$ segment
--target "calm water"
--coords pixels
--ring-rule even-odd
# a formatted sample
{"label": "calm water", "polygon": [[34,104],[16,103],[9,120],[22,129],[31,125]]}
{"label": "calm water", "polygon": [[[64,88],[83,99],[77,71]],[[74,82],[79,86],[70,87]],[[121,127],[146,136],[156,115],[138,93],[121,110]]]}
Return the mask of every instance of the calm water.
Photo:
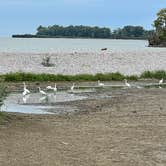
{"label": "calm water", "polygon": [[63,52],[84,51],[82,52],[91,51],[98,51],[102,48],[106,47],[110,50],[129,50],[127,51],[134,50],[153,50],[164,49],[162,48],[149,48],[147,47],[148,43],[146,40],[122,40],[102,39],[64,39],[66,38],[60,39],[47,39],[31,38],[33,39],[25,38],[0,38],[0,52]]}
{"label": "calm water", "polygon": [[[0,111],[9,112],[29,113],[32,114],[50,114],[55,113],[59,114],[61,113],[70,112],[74,111],[75,108],[69,107],[67,107],[63,105],[57,105],[58,102],[65,102],[69,101],[82,100],[87,98],[88,97],[78,95],[76,94],[69,93],[64,91],[65,92],[58,92],[56,95],[51,93],[46,96],[43,96],[38,93],[33,93],[29,95],[23,97],[22,94],[18,93],[12,93],[5,99],[4,103],[1,108]],[[55,104],[54,106],[51,104]]]}

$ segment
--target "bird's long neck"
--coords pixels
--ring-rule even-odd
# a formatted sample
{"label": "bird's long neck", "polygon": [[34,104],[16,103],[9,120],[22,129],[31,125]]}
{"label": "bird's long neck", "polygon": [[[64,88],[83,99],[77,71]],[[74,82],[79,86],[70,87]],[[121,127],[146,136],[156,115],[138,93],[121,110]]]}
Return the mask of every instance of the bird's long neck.
{"label": "bird's long neck", "polygon": [[26,89],[26,85],[27,84],[23,83],[24,87],[24,89]]}

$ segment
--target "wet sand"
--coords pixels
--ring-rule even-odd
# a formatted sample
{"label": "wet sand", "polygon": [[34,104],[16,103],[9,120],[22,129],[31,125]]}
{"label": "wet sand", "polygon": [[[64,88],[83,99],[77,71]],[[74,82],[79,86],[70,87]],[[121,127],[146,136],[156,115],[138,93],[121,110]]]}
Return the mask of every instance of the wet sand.
{"label": "wet sand", "polygon": [[[131,75],[136,74],[138,75],[145,71],[150,70],[150,71],[159,70],[166,70],[166,51],[161,49],[162,50],[156,50],[124,51],[111,51],[101,52],[103,51],[95,52],[86,52],[52,53],[45,54],[35,53],[5,53],[1,52],[0,55],[1,60],[0,63],[0,75],[5,73],[22,71],[23,72],[41,73],[62,74],[67,74],[71,75],[78,74],[86,74],[84,73],[93,74],[100,73],[119,72],[126,75]],[[51,63],[55,65],[52,67],[45,67],[41,64],[45,56],[51,56]]]}
{"label": "wet sand", "polygon": [[77,107],[82,112],[77,112],[74,114],[67,114],[62,116],[42,115],[9,114],[9,121],[0,126],[0,165],[7,166],[25,166],[29,165],[34,166],[94,166],[148,166],[158,166],[165,165],[166,161],[166,107],[166,89],[150,89],[129,89],[118,91],[103,92],[117,97],[111,98],[94,99],[74,102],[68,102],[63,104]]}

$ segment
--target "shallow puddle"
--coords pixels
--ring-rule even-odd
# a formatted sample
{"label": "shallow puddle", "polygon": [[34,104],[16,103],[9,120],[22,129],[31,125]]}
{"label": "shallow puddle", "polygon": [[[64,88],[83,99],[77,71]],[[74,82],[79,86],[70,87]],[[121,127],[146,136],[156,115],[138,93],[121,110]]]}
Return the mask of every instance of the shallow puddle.
{"label": "shallow puddle", "polygon": [[85,96],[83,96],[73,93],[63,91],[55,94],[51,93],[50,93],[46,96],[42,96],[41,94],[37,93],[32,93],[24,97],[19,93],[12,93],[5,99],[4,103],[1,108],[1,111],[8,112],[29,113],[30,114],[52,114],[64,112],[71,112],[75,110],[75,108],[61,106],[57,104],[56,106],[56,103],[72,101],[78,100],[82,100],[88,98]]}
{"label": "shallow puddle", "polygon": [[[67,102],[80,100],[87,99],[96,99],[111,98],[120,95],[128,94],[129,95],[127,91],[125,90],[129,89],[131,89],[125,86],[121,86],[121,87],[117,85],[110,86],[106,85],[107,86],[101,87],[83,88],[77,89],[71,92],[72,91],[59,91],[55,94],[53,93],[49,93],[45,96],[44,96],[39,93],[32,93],[23,97],[24,96],[20,93],[12,93],[5,99],[4,103],[1,108],[1,111],[8,112],[14,112],[32,114],[58,114],[72,112],[77,110],[77,108],[74,108],[70,106],[63,104],[63,102]],[[161,88],[159,89],[165,88],[166,85],[158,86],[160,85],[152,84],[142,84],[136,85],[138,84],[133,84],[131,88],[132,88],[136,89],[149,88]]]}

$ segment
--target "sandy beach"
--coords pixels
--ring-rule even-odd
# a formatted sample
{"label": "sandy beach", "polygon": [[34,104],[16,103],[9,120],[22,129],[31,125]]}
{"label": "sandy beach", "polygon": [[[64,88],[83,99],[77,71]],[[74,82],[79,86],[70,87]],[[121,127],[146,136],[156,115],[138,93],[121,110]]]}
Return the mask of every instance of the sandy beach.
{"label": "sandy beach", "polygon": [[[132,51],[126,51],[92,52],[87,52],[51,53],[46,54],[42,53],[11,53],[1,52],[0,55],[1,60],[0,63],[0,75],[5,73],[22,71],[23,72],[41,73],[62,74],[67,74],[71,75],[78,74],[84,74],[86,73],[91,74],[102,73],[119,72],[126,75],[131,75],[135,74],[138,75],[145,71],[150,70],[150,71],[159,70],[166,70],[166,51],[161,49],[162,50],[154,50],[148,51],[150,50]],[[41,64],[44,57],[47,56],[51,57],[51,62],[55,65],[52,67],[45,67]]]}

